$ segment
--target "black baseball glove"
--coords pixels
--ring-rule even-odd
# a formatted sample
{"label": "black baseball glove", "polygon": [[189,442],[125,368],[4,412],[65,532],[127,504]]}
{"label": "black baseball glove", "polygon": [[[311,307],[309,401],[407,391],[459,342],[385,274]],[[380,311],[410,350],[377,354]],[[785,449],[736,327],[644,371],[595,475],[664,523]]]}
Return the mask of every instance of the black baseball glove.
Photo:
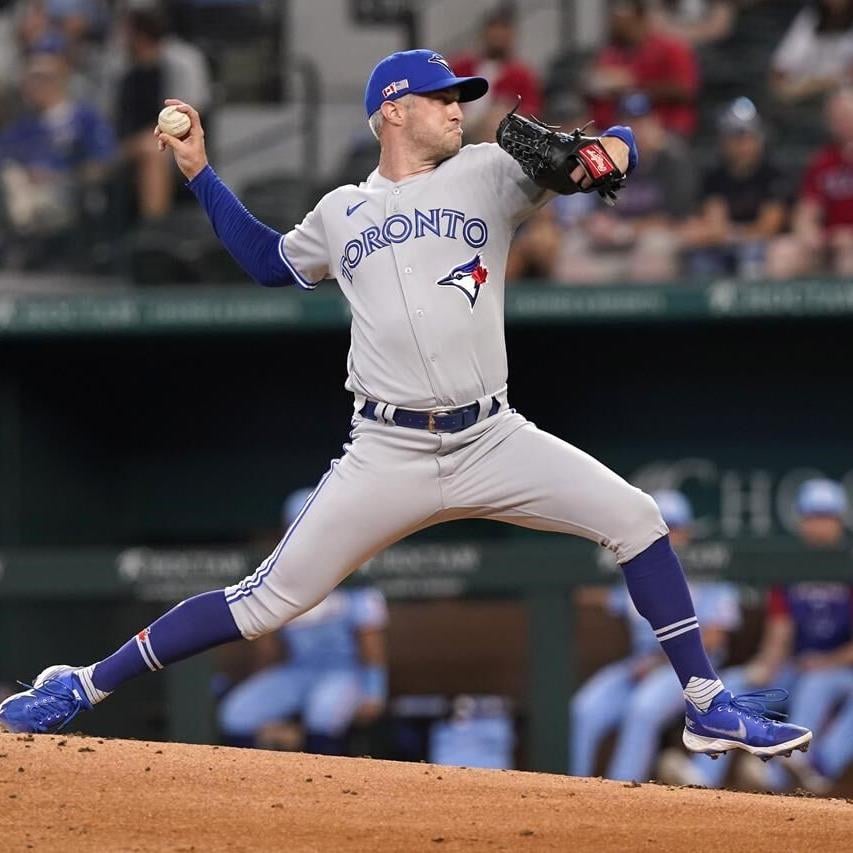
{"label": "black baseball glove", "polygon": [[[614,205],[616,194],[626,184],[626,177],[615,164],[597,137],[585,136],[582,129],[576,129],[569,134],[561,132],[537,120],[517,115],[517,106],[500,121],[496,136],[498,144],[518,162],[525,174],[539,186],[560,194],[597,191],[607,204]],[[580,165],[587,177],[577,184],[570,175]]]}

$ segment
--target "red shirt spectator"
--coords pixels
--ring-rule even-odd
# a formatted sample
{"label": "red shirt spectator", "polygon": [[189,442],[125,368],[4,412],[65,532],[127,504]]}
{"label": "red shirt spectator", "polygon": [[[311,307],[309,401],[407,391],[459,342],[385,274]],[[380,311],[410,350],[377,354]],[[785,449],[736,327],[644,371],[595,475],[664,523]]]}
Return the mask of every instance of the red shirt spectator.
{"label": "red shirt spectator", "polygon": [[819,150],[812,158],[804,176],[801,192],[802,198],[807,199],[818,205],[822,216],[822,225],[828,230],[842,226],[853,226],[853,159],[846,157],[840,145],[832,143]]}
{"label": "red shirt spectator", "polygon": [[[656,111],[667,129],[689,136],[695,131],[697,118],[695,102],[665,102],[655,97],[655,90],[661,85],[679,81],[690,95],[697,94],[699,81],[697,64],[690,46],[673,38],[652,33],[646,40],[632,48],[615,45],[607,45],[598,56],[596,66],[601,68],[612,67],[626,69],[635,84],[631,87],[651,94]],[[617,101],[611,98],[607,99],[593,98],[591,104],[596,125],[600,130],[615,124]]]}
{"label": "red shirt spectator", "polygon": [[594,60],[587,79],[587,93],[597,127],[601,130],[614,124],[618,100],[629,92],[638,90],[646,92],[653,101],[655,111],[667,129],[686,136],[694,132],[697,121],[695,101],[699,85],[699,76],[696,58],[690,45],[674,37],[653,31],[652,18],[645,3],[624,1],[613,4],[610,21],[610,39]]}
{"label": "red shirt spectator", "polygon": [[490,87],[486,97],[465,106],[465,120],[466,142],[493,141],[498,122],[509,109],[516,104],[517,96],[521,96],[521,110],[526,114],[542,115],[542,100],[541,87],[536,73],[529,67],[514,56],[516,36],[516,25],[515,14],[510,6],[496,8],[484,18],[480,39],[481,44],[479,51],[454,58],[450,64],[458,76],[483,76],[489,81]]}
{"label": "red shirt spectator", "polygon": [[453,60],[451,64],[455,74],[459,76],[482,76],[489,80],[490,86],[489,93],[493,100],[499,100],[514,105],[518,96],[521,96],[520,110],[525,114],[542,115],[542,97],[540,84],[535,72],[519,60],[511,59],[503,63],[495,62],[487,58],[473,55],[464,55]]}
{"label": "red shirt spectator", "polygon": [[782,235],[770,244],[767,261],[767,270],[771,278],[782,279],[828,272],[848,279],[853,278],[853,87],[843,87],[834,91],[827,100],[825,116],[832,141],[816,151],[809,161],[791,219],[792,235]]}

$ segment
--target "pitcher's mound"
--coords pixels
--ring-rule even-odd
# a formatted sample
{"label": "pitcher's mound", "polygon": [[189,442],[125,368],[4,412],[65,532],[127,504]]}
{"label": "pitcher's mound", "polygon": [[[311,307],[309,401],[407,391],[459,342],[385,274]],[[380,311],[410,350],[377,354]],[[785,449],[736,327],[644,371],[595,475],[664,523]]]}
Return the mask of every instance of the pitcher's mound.
{"label": "pitcher's mound", "polygon": [[476,771],[430,765],[322,757],[191,745],[102,740],[94,738],[0,734],[0,850],[89,851],[319,851],[542,851],[738,851],[837,851],[853,849],[853,805],[850,801],[768,796],[633,784],[518,772]]}

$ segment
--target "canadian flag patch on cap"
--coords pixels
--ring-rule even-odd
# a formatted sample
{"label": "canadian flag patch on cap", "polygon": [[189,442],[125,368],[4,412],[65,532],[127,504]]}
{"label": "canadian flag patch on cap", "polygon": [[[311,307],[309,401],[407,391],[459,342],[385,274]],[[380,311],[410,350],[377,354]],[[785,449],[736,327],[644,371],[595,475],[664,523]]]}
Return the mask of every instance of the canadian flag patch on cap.
{"label": "canadian flag patch on cap", "polygon": [[389,85],[382,89],[382,95],[385,99],[392,95],[409,88],[409,83],[408,79],[403,79],[401,80],[392,82]]}

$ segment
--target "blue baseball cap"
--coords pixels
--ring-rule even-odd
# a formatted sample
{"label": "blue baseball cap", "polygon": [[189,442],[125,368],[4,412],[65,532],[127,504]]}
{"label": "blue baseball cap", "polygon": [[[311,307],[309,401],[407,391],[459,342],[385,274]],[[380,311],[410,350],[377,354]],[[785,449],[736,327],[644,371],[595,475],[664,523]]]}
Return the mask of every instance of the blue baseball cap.
{"label": "blue baseball cap", "polygon": [[725,108],[719,115],[717,125],[718,132],[723,135],[758,134],[763,133],[763,124],[754,103],[748,97],[738,97]]}
{"label": "blue baseball cap", "polygon": [[618,111],[620,115],[631,118],[637,118],[645,116],[649,114],[653,111],[653,104],[648,94],[642,91],[637,91],[624,96],[620,101],[618,107]]}
{"label": "blue baseball cap", "polygon": [[485,95],[489,86],[488,81],[481,77],[457,77],[444,57],[435,51],[423,49],[392,53],[380,61],[369,75],[365,91],[365,107],[368,118],[378,109],[384,101],[397,99],[408,94],[423,94],[459,86],[461,102],[473,101]]}
{"label": "blue baseball cap", "polygon": [[816,478],[805,481],[799,488],[796,498],[796,511],[801,516],[842,516],[846,513],[848,505],[847,497],[844,489],[840,483],[829,479]]}
{"label": "blue baseball cap", "polygon": [[693,513],[690,503],[683,493],[675,490],[659,490],[652,493],[652,497],[655,501],[667,526],[671,528],[683,528],[689,526],[693,520]]}

